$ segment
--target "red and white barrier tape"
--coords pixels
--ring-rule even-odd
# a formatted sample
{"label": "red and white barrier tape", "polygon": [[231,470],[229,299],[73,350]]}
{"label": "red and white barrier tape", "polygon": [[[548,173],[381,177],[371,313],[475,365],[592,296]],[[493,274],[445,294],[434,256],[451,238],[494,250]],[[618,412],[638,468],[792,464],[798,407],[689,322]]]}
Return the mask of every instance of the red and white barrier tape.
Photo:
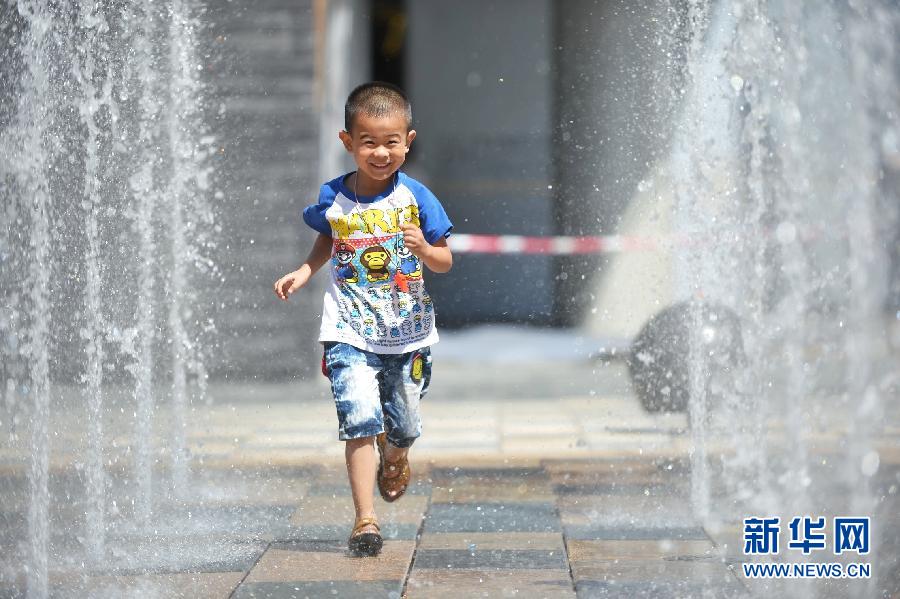
{"label": "red and white barrier tape", "polygon": [[531,254],[564,255],[610,253],[616,253],[626,251],[650,251],[662,249],[666,245],[656,240],[644,237],[615,235],[609,236],[543,236],[453,234],[448,239],[448,244],[453,252],[464,253],[497,254]]}
{"label": "red and white barrier tape", "polygon": [[782,244],[822,239],[825,229],[820,226],[804,226],[800,229],[788,221],[774,227],[720,228],[713,232],[687,234],[683,233],[669,234],[652,237],[648,236],[621,235],[599,236],[538,236],[453,234],[447,240],[452,251],[459,253],[486,254],[520,254],[575,255],[670,250],[677,248],[696,247],[700,248],[745,242],[752,239],[773,239]]}

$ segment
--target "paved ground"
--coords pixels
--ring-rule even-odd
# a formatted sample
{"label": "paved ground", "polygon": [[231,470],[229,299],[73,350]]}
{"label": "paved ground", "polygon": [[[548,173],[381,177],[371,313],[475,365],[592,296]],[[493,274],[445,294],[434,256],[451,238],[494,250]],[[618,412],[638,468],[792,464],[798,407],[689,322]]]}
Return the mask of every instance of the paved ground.
{"label": "paved ground", "polygon": [[[325,378],[282,385],[219,385],[211,388],[211,404],[194,406],[187,425],[191,470],[183,487],[173,488],[165,409],[159,409],[154,515],[143,525],[135,513],[136,485],[129,466],[133,450],[126,396],[110,392],[107,428],[110,475],[103,559],[86,558],[84,431],[77,395],[60,400],[51,429],[55,432],[51,480],[50,595],[60,597],[537,597],[601,597],[866,596],[900,596],[900,510],[900,432],[893,411],[885,413],[889,423],[874,441],[881,465],[872,482],[878,548],[871,560],[880,571],[872,581],[751,582],[741,575],[742,533],[739,523],[725,519],[701,526],[691,506],[691,436],[684,414],[648,415],[631,394],[625,367],[588,360],[590,344],[545,334],[542,355],[492,356],[474,364],[450,342],[442,359],[437,349],[434,386],[424,405],[425,432],[413,451],[414,483],[407,496],[395,504],[376,503],[386,543],[379,558],[353,558],[345,550],[353,513]],[[28,492],[21,446],[13,442],[0,457],[0,597],[24,596]],[[833,499],[844,488],[828,468],[842,450],[847,424],[836,417],[810,437],[813,489]],[[775,561],[835,561],[834,556],[786,559],[783,555]],[[713,484],[712,502],[724,501],[724,490]],[[719,441],[710,440],[710,453],[716,455]]]}

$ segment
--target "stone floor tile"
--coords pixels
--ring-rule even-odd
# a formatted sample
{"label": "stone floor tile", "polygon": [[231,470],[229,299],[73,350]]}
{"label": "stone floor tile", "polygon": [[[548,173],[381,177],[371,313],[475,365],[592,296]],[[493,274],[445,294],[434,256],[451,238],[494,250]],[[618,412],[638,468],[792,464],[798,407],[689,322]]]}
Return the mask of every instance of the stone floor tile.
{"label": "stone floor tile", "polygon": [[183,535],[178,537],[168,536],[158,536],[151,539],[139,536],[128,538],[109,536],[106,541],[108,557],[97,567],[85,566],[84,571],[95,576],[113,575],[120,576],[135,576],[143,574],[172,574],[192,572],[220,573],[247,571],[263,553],[269,544],[267,540],[243,540],[205,535]]}
{"label": "stone floor tile", "polygon": [[731,527],[726,528],[710,528],[704,529],[715,544],[720,555],[738,560],[743,558],[744,541],[743,536],[743,528]]}
{"label": "stone floor tile", "polygon": [[476,532],[464,532],[462,533],[445,533],[423,534],[419,542],[418,549],[423,550],[441,549],[448,550],[491,550],[500,549],[565,551],[562,534],[558,532],[547,533],[527,532],[482,533]]}
{"label": "stone floor tile", "polygon": [[[351,532],[352,522],[341,524],[325,524],[295,527],[288,531],[272,538],[276,541],[281,542],[318,540],[337,541],[345,543]],[[415,540],[419,532],[420,524],[398,524],[382,520],[380,522],[382,536],[386,540]]]}
{"label": "stone floor tile", "polygon": [[503,435],[507,438],[526,437],[557,437],[561,436],[574,437],[580,433],[580,428],[574,419],[546,420],[538,418],[524,420],[520,419],[514,420],[504,417],[502,428]]}
{"label": "stone floor tile", "polygon": [[489,503],[458,504],[438,503],[432,504],[427,516],[425,528],[426,533],[449,532],[549,532],[558,531],[560,526],[555,505],[548,503]]}
{"label": "stone floor tile", "polygon": [[666,539],[660,540],[573,540],[567,540],[567,548],[570,561],[582,563],[600,561],[612,561],[628,559],[641,559],[645,560],[655,558],[666,560],[690,559],[711,560],[719,559],[720,555],[710,540],[697,540],[675,541]]}
{"label": "stone floor tile", "polygon": [[309,483],[292,477],[273,475],[245,475],[238,477],[224,473],[220,476],[215,472],[206,472],[202,478],[195,478],[191,491],[189,501],[209,505],[234,503],[238,501],[258,505],[286,505],[298,502],[309,492]]}
{"label": "stone floor tile", "polygon": [[648,494],[577,496],[560,495],[557,502],[561,520],[564,524],[572,526],[609,526],[622,527],[637,526],[646,528],[667,527],[676,522],[683,527],[697,524],[687,499],[676,495],[654,494],[648,490]]}
{"label": "stone floor tile", "polygon": [[435,434],[423,437],[416,443],[414,453],[410,453],[412,461],[424,459],[431,460],[449,456],[496,456],[498,451],[501,438],[500,434],[496,432],[492,434],[478,435],[478,438],[461,444],[456,434]]}
{"label": "stone floor tile", "polygon": [[395,580],[400,582],[405,578],[414,548],[414,541],[390,541],[385,541],[381,554],[376,557],[354,557],[347,551],[339,552],[331,549],[312,551],[301,551],[271,548],[267,550],[249,573],[245,583],[270,582],[316,581],[342,580],[347,581],[376,581]]}
{"label": "stone floor tile", "polygon": [[481,570],[425,569],[413,568],[406,590],[408,599],[451,599],[483,597],[496,598],[539,599],[569,599],[575,597],[568,570]]}
{"label": "stone floor tile", "polygon": [[130,576],[109,576],[89,577],[80,585],[70,585],[52,590],[52,596],[59,599],[90,597],[115,597],[141,599],[147,597],[163,597],[175,599],[224,599],[228,597],[245,575],[245,572],[207,573],[153,574]]}
{"label": "stone floor tile", "polygon": [[545,455],[549,453],[571,453],[575,455],[586,452],[586,445],[578,446],[575,435],[534,435],[527,437],[504,436],[501,440],[501,453],[520,454]]}
{"label": "stone floor tile", "polygon": [[[310,496],[303,499],[290,518],[291,524],[299,527],[324,524],[329,525],[341,525],[350,528],[354,521],[355,514],[351,498],[349,494],[335,498],[328,496]],[[398,524],[413,524],[418,526],[428,505],[428,497],[421,495],[405,495],[400,500],[390,503],[383,502],[380,497],[376,499],[375,507],[380,524],[385,525],[389,523]]]}
{"label": "stone floor tile", "polygon": [[[730,584],[718,585],[711,583],[697,583],[690,581],[657,581],[649,580],[633,582],[586,580],[576,582],[576,594],[579,599],[602,599],[611,598],[646,599],[690,599],[694,598],[713,599],[728,599],[750,597],[749,593],[744,588]],[[760,595],[764,596],[778,596],[776,595]]]}
{"label": "stone floor tile", "polygon": [[[229,536],[235,539],[252,539],[268,533],[276,533],[290,528],[290,518],[295,509],[293,505],[258,505],[234,503],[230,504],[164,506],[158,509],[157,516],[159,521],[154,524],[154,535],[174,538],[193,536]],[[111,536],[130,536],[137,538],[147,535],[139,523],[131,521],[117,522],[113,521],[109,524]]]}
{"label": "stone floor tile", "polygon": [[565,552],[558,550],[538,550],[528,549],[524,550],[508,549],[481,549],[477,548],[472,550],[464,549],[418,549],[415,558],[415,566],[425,569],[438,569],[442,568],[455,569],[513,569],[517,570],[540,569],[555,569],[564,571],[568,569]]}
{"label": "stone floor tile", "polygon": [[500,481],[483,480],[485,481],[456,483],[452,481],[448,482],[450,486],[433,488],[432,501],[436,503],[466,503],[490,501],[496,503],[519,502],[553,502],[555,498],[552,488],[546,481],[538,481],[537,484],[526,481],[510,481],[505,479]]}
{"label": "stone floor tile", "polygon": [[519,484],[525,482],[533,485],[540,484],[547,485],[547,476],[542,467],[522,465],[518,466],[497,466],[495,456],[493,465],[482,467],[469,464],[463,467],[456,466],[452,467],[434,466],[431,470],[431,477],[435,483],[442,482],[457,484],[495,482],[501,481]]}
{"label": "stone floor tile", "polygon": [[[339,480],[331,483],[325,482],[312,482],[306,495],[310,497],[314,496],[327,497],[331,498],[336,501],[341,501],[345,498],[352,497],[348,480]],[[427,472],[422,471],[422,467],[416,471],[414,470],[408,487],[406,492],[406,496],[420,495],[430,496],[432,491],[432,486],[427,477]]]}
{"label": "stone floor tile", "polygon": [[563,529],[566,539],[581,540],[671,540],[676,541],[701,540],[708,539],[702,527],[696,526],[688,526],[684,527],[676,526],[645,527],[631,526],[603,526],[591,524],[583,525],[563,524]]}
{"label": "stone floor tile", "polygon": [[244,582],[233,595],[231,599],[319,599],[327,597],[362,599],[399,599],[403,582],[394,580],[379,580],[351,581],[338,580],[334,581],[303,581],[281,582]]}
{"label": "stone floor tile", "polygon": [[597,581],[623,583],[642,583],[646,582],[667,583],[683,583],[717,588],[724,587],[739,589],[743,588],[729,567],[717,560],[708,560],[696,561],[692,560],[634,559],[624,559],[617,561],[572,562],[572,574],[577,584],[586,581]]}

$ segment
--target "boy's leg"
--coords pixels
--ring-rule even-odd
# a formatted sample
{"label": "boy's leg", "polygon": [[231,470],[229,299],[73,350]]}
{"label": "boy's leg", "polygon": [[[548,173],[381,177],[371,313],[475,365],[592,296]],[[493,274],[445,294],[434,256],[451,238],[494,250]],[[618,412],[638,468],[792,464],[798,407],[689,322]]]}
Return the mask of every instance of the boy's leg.
{"label": "boy's leg", "polygon": [[[325,361],[326,371],[331,381],[339,423],[339,438],[346,442],[345,453],[347,468],[357,520],[364,517],[374,517],[373,493],[377,467],[377,461],[374,445],[374,437],[384,428],[377,375],[382,368],[378,355],[363,351],[344,343],[325,343]],[[367,526],[360,532],[377,532],[373,526]]]}
{"label": "boy's leg", "polygon": [[[373,499],[376,473],[377,469],[377,459],[374,444],[374,437],[370,436],[346,441],[345,454],[352,495],[357,521],[365,517],[375,517],[374,503]],[[361,532],[377,532],[375,528],[371,525],[364,528]]]}
{"label": "boy's leg", "polygon": [[[431,349],[426,347],[410,353],[396,356],[383,371],[381,381],[381,395],[387,441],[384,451],[385,462],[400,463],[407,457],[409,449],[415,440],[421,433],[421,420],[419,412],[419,401],[427,392],[431,375]],[[401,469],[388,465],[382,474],[386,478],[395,478],[401,474]]]}

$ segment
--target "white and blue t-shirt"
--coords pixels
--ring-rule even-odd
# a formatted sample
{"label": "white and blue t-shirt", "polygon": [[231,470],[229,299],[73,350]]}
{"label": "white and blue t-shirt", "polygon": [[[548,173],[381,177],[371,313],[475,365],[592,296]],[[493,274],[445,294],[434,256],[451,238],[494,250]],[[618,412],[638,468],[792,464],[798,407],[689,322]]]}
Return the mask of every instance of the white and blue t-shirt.
{"label": "white and blue t-shirt", "polygon": [[359,196],[354,202],[354,193],[345,184],[347,174],[326,183],[320,189],[318,202],[303,211],[304,221],[315,230],[332,237],[331,283],[325,294],[319,341],[343,342],[370,352],[396,354],[409,352],[438,342],[433,303],[424,286],[424,264],[404,246],[400,223],[411,223],[421,227],[425,240],[432,244],[450,234],[452,224],[437,198],[422,184],[399,171],[392,184],[377,196]]}

